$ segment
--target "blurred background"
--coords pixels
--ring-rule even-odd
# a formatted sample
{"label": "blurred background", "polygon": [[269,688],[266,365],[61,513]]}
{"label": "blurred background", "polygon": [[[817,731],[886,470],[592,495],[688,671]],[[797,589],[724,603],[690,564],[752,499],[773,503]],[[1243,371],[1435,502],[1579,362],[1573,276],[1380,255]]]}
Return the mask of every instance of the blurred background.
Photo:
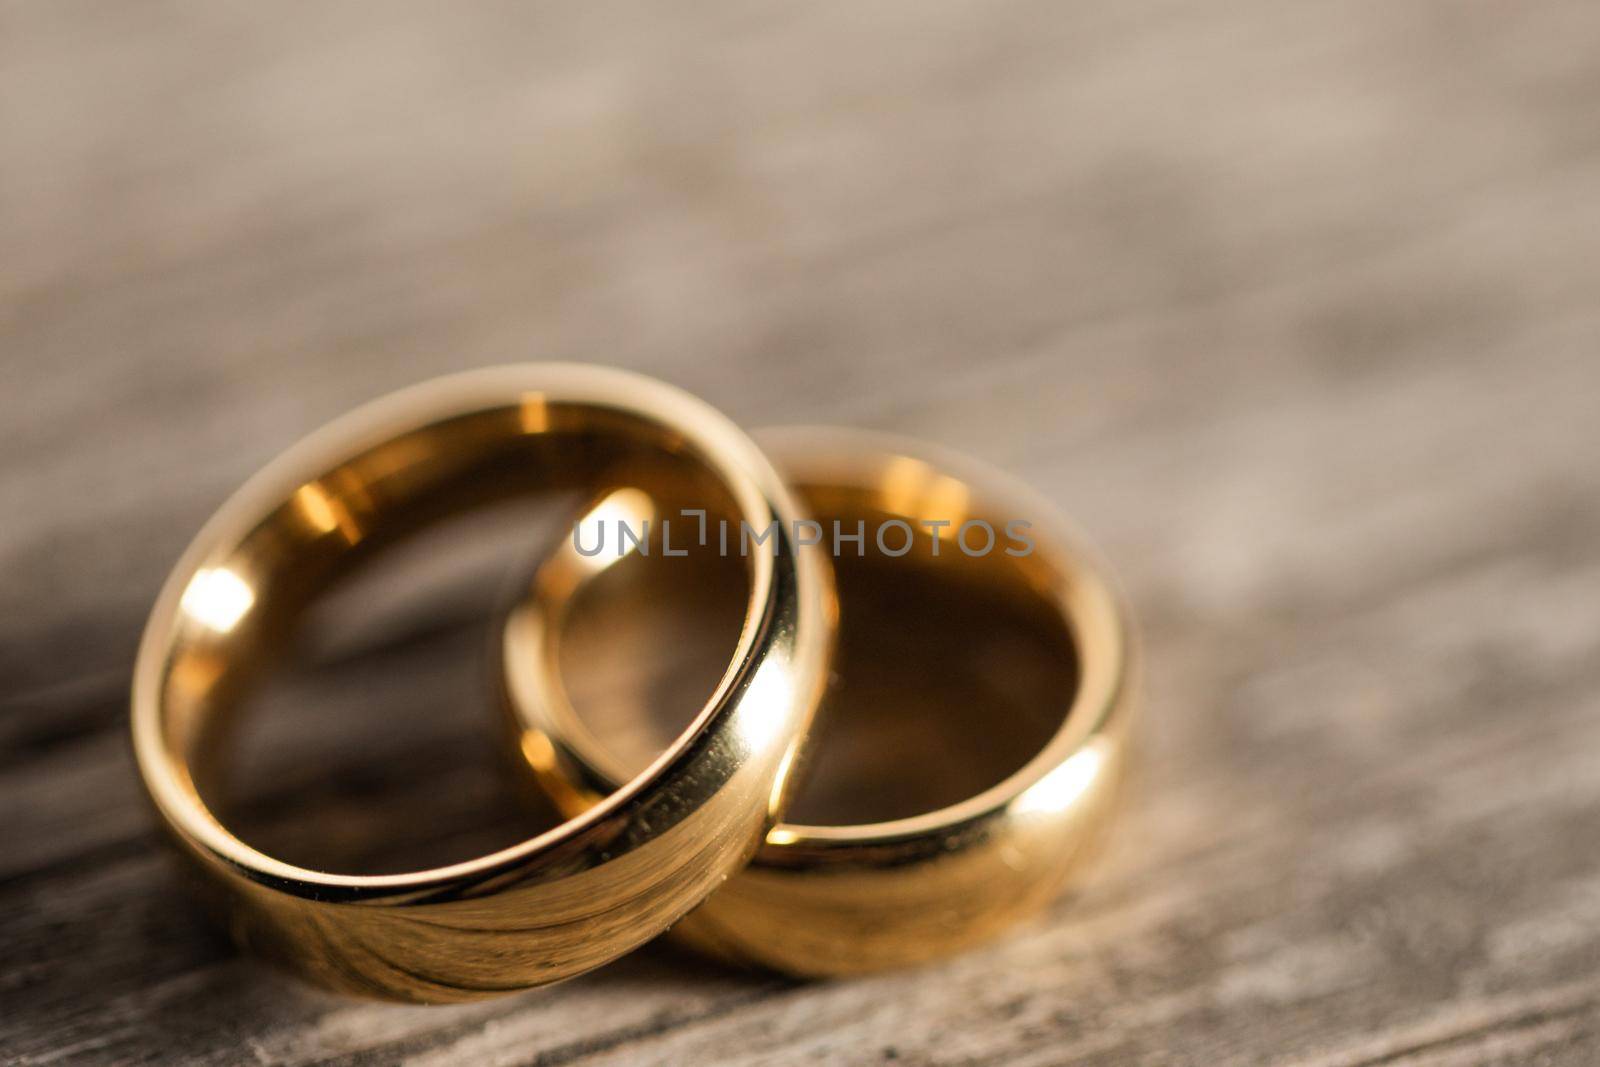
{"label": "blurred background", "polygon": [[[1591,3],[1120,3],[128,5],[72,0],[0,4],[0,1042],[14,1060],[619,1062],[844,1060],[1359,1064],[1600,1060],[1600,10]],[[360,1005],[304,989],[239,955],[190,906],[141,799],[126,742],[126,684],[140,628],[162,578],[207,515],[251,472],[307,432],[366,399],[448,370],[528,359],[593,360],[648,372],[699,394],[747,427],[821,421],[903,432],[975,454],[1024,478],[1074,516],[1118,569],[1144,631],[1149,681],[1142,775],[1106,861],[1082,890],[1013,939],[937,966],[853,982],[809,985],[719,970],[655,949],[558,988],[451,1010]],[[255,804],[264,835],[317,810],[329,847],[360,852],[425,812],[432,844],[467,850],[507,825],[479,694],[496,564],[443,544],[413,561],[424,607],[366,601],[357,627],[286,683],[289,715]],[[527,544],[488,533],[472,542],[498,562]]]}

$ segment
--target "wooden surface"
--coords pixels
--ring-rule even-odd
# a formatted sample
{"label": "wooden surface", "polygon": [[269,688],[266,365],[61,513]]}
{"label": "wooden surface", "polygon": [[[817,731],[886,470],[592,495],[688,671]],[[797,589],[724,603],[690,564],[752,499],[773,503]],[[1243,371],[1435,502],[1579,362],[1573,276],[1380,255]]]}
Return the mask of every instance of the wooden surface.
{"label": "wooden surface", "polygon": [[[0,6],[0,1060],[51,1062],[946,1062],[1381,1065],[1600,1062],[1600,11],[1591,3],[1299,3],[572,5],[126,5],[69,1]],[[658,947],[561,987],[455,1009],[400,1008],[325,997],[238,955],[195,914],[141,802],[125,739],[125,689],[143,613],[186,540],[231,487],[303,433],[362,400],[448,369],[528,358],[592,359],[645,370],[699,393],[745,424],[834,421],[918,434],[1012,468],[1075,514],[1118,567],[1144,626],[1150,675],[1142,774],[1113,849],[1084,890],[1006,942],[917,972],[812,986],[714,969]],[[263,835],[312,802],[340,847],[358,851],[418,826],[406,847],[454,850],[502,833],[478,699],[485,608],[472,597],[369,632],[305,683],[339,698],[268,747],[281,758],[254,815]]]}

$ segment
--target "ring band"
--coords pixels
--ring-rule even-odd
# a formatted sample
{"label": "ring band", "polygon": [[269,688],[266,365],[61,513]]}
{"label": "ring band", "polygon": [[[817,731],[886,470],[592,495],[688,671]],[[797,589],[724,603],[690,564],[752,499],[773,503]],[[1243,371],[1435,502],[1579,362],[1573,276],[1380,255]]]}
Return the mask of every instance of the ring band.
{"label": "ring band", "polygon": [[[834,543],[840,617],[837,679],[825,699],[812,756],[823,764],[855,685],[851,670],[865,661],[879,675],[872,690],[857,695],[851,713],[868,713],[872,701],[915,703],[899,695],[940,664],[913,646],[903,660],[850,658],[864,626],[893,627],[893,610],[919,610],[911,594],[930,583],[966,585],[974,596],[1001,596],[1020,602],[1018,639],[972,629],[953,635],[944,658],[979,677],[985,696],[962,710],[977,738],[1011,729],[1031,709],[992,694],[1030,668],[1055,687],[1031,688],[1026,703],[1047,718],[1042,741],[1005,775],[934,809],[924,807],[868,823],[805,825],[791,819],[774,828],[753,861],[673,931],[717,956],[801,975],[839,975],[912,964],[977,943],[1044,906],[1066,885],[1103,832],[1119,790],[1135,696],[1132,640],[1121,602],[1087,552],[1048,503],[986,467],[895,438],[829,428],[776,431],[756,435],[823,532],[866,533]],[[545,559],[524,602],[509,615],[501,650],[512,722],[521,735],[562,750],[567,759],[530,766],[543,791],[568,813],[598,802],[644,756],[624,753],[580,718],[565,684],[561,634],[579,615],[586,582],[599,586],[594,566],[565,545]],[[1023,519],[1031,550],[968,552],[986,540],[976,533],[956,545],[969,521],[986,520],[993,530]],[[864,589],[855,553],[877,547],[880,557],[897,557],[906,535],[898,529],[877,541],[871,531],[896,523],[921,533],[917,551],[904,558],[879,558],[882,584]],[[882,773],[907,756],[880,748],[870,771]],[[623,592],[602,603],[641,607]],[[1050,674],[1050,660],[1072,672]],[[902,732],[902,749],[917,738]],[[663,570],[678,561],[652,561]]]}
{"label": "ring band", "polygon": [[137,657],[131,700],[133,742],[144,784],[168,830],[225,901],[230,927],[239,939],[332,988],[416,1002],[461,1000],[542,984],[590,970],[652,938],[692,908],[749,858],[776,817],[783,787],[825,679],[833,626],[831,576],[825,555],[778,539],[747,558],[748,596],[735,654],[712,696],[679,739],[626,785],[580,816],[525,842],[467,862],[405,874],[372,876],[330,874],[294,866],[257,851],[225,828],[201,797],[208,741],[312,597],[378,548],[469,506],[553,487],[590,488],[599,473],[631,462],[640,471],[673,469],[742,521],[788,529],[796,513],[790,494],[760,450],[724,416],[679,390],[637,375],[589,366],[531,363],[441,378],[376,401],[312,435],[247,482],[206,524],[174,569],[155,604]]}

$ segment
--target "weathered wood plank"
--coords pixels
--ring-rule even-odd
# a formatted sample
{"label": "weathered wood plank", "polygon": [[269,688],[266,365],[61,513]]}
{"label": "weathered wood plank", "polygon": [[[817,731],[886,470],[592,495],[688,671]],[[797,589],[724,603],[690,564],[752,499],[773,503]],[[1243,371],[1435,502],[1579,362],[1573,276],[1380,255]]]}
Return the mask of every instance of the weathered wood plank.
{"label": "weathered wood plank", "polygon": [[[703,5],[689,12],[610,3],[567,8],[124,7],[86,1],[0,7],[0,947],[0,1058],[37,1062],[809,1062],[833,1060],[1367,1064],[1593,1063],[1600,1052],[1600,299],[1600,76],[1593,5],[1136,3],[1090,9],[1048,4]],[[384,390],[450,369],[527,357],[596,359],[645,370],[697,391],[747,425],[825,420],[913,432],[1003,463],[1063,504],[1115,560],[1144,625],[1151,680],[1142,772],[1120,837],[1088,886],[1014,938],[939,966],[852,982],[805,984],[725,971],[658,947],[556,989],[453,1009],[346,1002],[299,986],[234,953],[188,905],[141,802],[125,744],[124,687],[145,609],[185,540],[229,489],[302,432]],[[476,700],[496,573],[489,555],[454,595],[410,604],[285,685],[255,755],[245,823],[272,841],[314,808],[329,853],[376,865],[470,850],[516,835]],[[412,768],[429,788],[401,791],[384,765]]]}

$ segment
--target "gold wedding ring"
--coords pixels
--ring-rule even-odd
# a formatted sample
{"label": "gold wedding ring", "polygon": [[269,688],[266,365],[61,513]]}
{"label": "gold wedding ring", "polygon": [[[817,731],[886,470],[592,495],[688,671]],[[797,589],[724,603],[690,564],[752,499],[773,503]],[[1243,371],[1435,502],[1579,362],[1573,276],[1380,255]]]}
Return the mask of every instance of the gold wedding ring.
{"label": "gold wedding ring", "polygon": [[[980,942],[1045,905],[1068,883],[1106,827],[1124,769],[1127,732],[1136,697],[1132,639],[1119,600],[1086,550],[1048,503],[988,468],[919,445],[852,431],[818,428],[757,435],[815,521],[796,540],[818,540],[833,550],[840,609],[837,673],[819,717],[814,773],[752,861],[675,930],[713,954],[801,975],[838,975],[916,963]],[[608,803],[613,790],[649,762],[663,725],[638,726],[668,690],[657,676],[625,677],[652,642],[672,649],[666,666],[682,666],[695,614],[723,642],[733,634],[729,613],[744,538],[704,529],[703,516],[687,517],[662,538],[659,520],[683,510],[670,494],[645,491],[619,476],[540,567],[523,602],[508,617],[502,648],[506,695],[518,743],[540,787],[569,815]],[[593,527],[656,517],[648,536],[597,542]],[[860,791],[876,777],[900,786],[885,797]],[[580,682],[591,700],[573,697]]]}
{"label": "gold wedding ring", "polygon": [[[149,794],[171,834],[218,890],[236,936],[326,984],[360,993],[425,1002],[465,999],[554,981],[592,969],[650,939],[685,914],[746,862],[776,818],[789,772],[825,679],[833,625],[831,580],[825,555],[787,539],[797,515],[789,491],[750,440],[718,412],[674,388],[624,372],[572,365],[526,365],[479,371],[430,382],[368,405],[306,439],[243,486],[202,529],[159,594],[140,647],[132,688],[132,726],[137,762]],[[267,856],[230,833],[204,800],[214,738],[314,596],[393,541],[471,506],[557,487],[584,489],[619,468],[648,488],[658,478],[699,498],[706,511],[781,532],[742,560],[742,614],[730,662],[681,736],[599,802],[547,833],[469,862],[398,875],[340,875],[298,867]]]}

